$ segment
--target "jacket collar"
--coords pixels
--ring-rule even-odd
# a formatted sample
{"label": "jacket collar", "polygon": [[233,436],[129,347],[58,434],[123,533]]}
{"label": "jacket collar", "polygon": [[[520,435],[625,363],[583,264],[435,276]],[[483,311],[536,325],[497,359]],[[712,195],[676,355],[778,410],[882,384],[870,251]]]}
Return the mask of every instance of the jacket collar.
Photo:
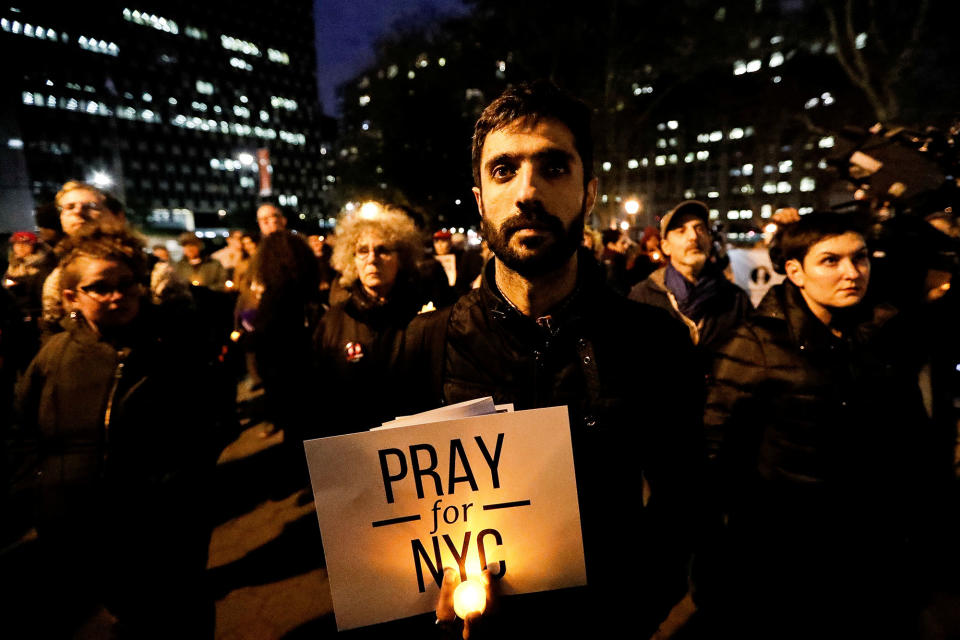
{"label": "jacket collar", "polygon": [[578,257],[578,271],[576,284],[572,293],[554,307],[547,316],[540,318],[533,318],[523,315],[502,293],[495,283],[495,259],[488,260],[483,272],[480,291],[486,313],[491,320],[519,327],[530,327],[536,325],[554,336],[560,328],[572,325],[581,321],[585,311],[595,306],[594,301],[605,285],[598,265],[587,252],[581,251]]}
{"label": "jacket collar", "polygon": [[892,309],[885,307],[872,308],[862,304],[849,310],[842,320],[846,328],[843,338],[839,338],[813,314],[798,288],[789,279],[771,288],[761,301],[754,313],[754,317],[784,323],[788,326],[791,337],[803,349],[826,347],[839,342],[866,341],[896,313]]}

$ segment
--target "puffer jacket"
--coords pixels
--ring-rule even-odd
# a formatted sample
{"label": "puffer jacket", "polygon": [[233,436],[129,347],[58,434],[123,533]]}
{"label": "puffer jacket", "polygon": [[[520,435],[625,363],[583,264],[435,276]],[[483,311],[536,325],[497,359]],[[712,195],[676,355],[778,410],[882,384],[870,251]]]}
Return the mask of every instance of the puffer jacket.
{"label": "puffer jacket", "polygon": [[38,464],[34,477],[41,496],[40,520],[69,518],[82,513],[115,492],[137,492],[149,487],[152,491],[181,472],[195,468],[211,452],[206,447],[204,429],[210,427],[198,398],[204,388],[200,383],[205,373],[200,365],[191,366],[191,352],[157,324],[163,322],[147,309],[117,345],[101,340],[81,318],[67,318],[63,323],[66,330],[51,337],[34,359],[17,387],[18,406],[24,432],[35,439]]}
{"label": "puffer jacket", "polygon": [[[686,332],[663,311],[627,300],[605,285],[599,265],[581,255],[577,289],[546,317],[524,317],[501,293],[494,282],[495,260],[487,261],[481,287],[464,295],[450,309],[417,317],[406,331],[404,353],[408,397],[420,400],[406,411],[422,410],[490,395],[496,403],[513,403],[516,410],[566,405],[569,412],[589,588],[519,597],[506,629],[500,626],[501,637],[580,636],[586,633],[629,633],[646,638],[687,589],[687,566],[698,515],[696,487],[699,458],[701,379]],[[610,611],[631,612],[626,617],[605,615]],[[624,589],[624,574],[637,577]],[[578,617],[557,613],[579,611]]]}
{"label": "puffer jacket", "polygon": [[[798,288],[788,281],[771,289],[751,316],[718,351],[708,388],[704,422],[717,495],[728,519],[728,552],[734,563],[726,568],[726,594],[739,593],[726,604],[728,614],[745,606],[768,614],[784,627],[760,632],[774,638],[792,625],[794,634],[803,624],[820,625],[838,615],[838,633],[872,629],[883,636],[899,633],[917,594],[919,567],[910,548],[924,538],[936,480],[934,439],[923,412],[915,377],[897,360],[896,317],[889,309],[852,309],[842,321],[843,337],[838,337],[811,313]],[[734,622],[742,633],[744,621],[755,622],[760,618],[746,614]]]}

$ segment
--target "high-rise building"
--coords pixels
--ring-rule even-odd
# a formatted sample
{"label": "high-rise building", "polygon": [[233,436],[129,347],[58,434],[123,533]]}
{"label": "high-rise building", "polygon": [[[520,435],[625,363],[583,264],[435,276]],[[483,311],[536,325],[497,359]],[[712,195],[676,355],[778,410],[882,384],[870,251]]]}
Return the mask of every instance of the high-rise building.
{"label": "high-rise building", "polygon": [[[3,173],[4,208],[31,198],[36,203],[47,202],[66,179],[82,179],[107,188],[124,200],[133,217],[150,229],[249,225],[258,199],[269,194],[306,227],[322,223],[327,216],[333,154],[327,155],[334,128],[322,114],[318,99],[312,1],[291,0],[280,3],[205,1],[75,3],[74,8],[43,0],[12,3],[0,10],[0,40],[9,79],[0,93],[4,118],[0,119]],[[4,217],[16,218],[15,212],[3,212]]]}
{"label": "high-rise building", "polygon": [[[470,191],[468,147],[471,127],[483,106],[511,84],[549,77],[594,107],[595,167],[601,185],[593,223],[637,229],[651,224],[682,199],[695,198],[708,203],[713,219],[737,240],[752,241],[778,208],[794,207],[803,212],[834,205],[854,197],[828,164],[845,151],[844,127],[868,127],[878,120],[911,126],[943,125],[960,99],[954,83],[947,83],[957,48],[942,6],[899,2],[894,9],[861,5],[848,25],[841,20],[836,36],[828,25],[827,3],[804,0],[786,1],[653,3],[605,0],[558,12],[545,0],[532,0],[520,6],[507,0],[476,0],[471,16],[454,18],[421,34],[399,31],[382,47],[377,61],[343,89],[342,138],[337,152],[342,174],[366,180],[368,190],[399,191],[431,212],[437,226],[477,224]],[[887,109],[889,101],[899,102],[899,111]]]}

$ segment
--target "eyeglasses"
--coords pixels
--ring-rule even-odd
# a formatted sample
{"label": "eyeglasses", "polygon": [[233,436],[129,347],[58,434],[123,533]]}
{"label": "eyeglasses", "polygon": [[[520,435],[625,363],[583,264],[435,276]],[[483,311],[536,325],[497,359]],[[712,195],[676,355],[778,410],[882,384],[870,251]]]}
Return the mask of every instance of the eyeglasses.
{"label": "eyeglasses", "polygon": [[106,281],[96,282],[89,285],[82,286],[78,286],[77,290],[94,300],[101,302],[107,301],[113,294],[118,293],[122,296],[135,295],[140,295],[143,289],[143,284],[134,280],[122,280],[115,283],[111,283]]}
{"label": "eyeglasses", "polygon": [[59,207],[60,211],[65,212],[82,211],[86,210],[97,211],[101,211],[105,208],[102,203],[90,201],[92,202],[72,202],[64,206]]}
{"label": "eyeglasses", "polygon": [[373,255],[375,259],[387,259],[392,257],[396,254],[396,250],[382,245],[372,247],[365,245],[363,245],[356,248],[355,255],[356,260],[365,261],[370,255]]}

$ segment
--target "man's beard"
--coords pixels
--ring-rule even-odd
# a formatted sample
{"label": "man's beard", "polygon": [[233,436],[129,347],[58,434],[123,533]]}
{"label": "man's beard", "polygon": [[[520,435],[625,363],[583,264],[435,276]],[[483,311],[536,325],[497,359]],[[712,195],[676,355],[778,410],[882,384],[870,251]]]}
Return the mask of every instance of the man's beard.
{"label": "man's beard", "polygon": [[[484,214],[481,221],[481,228],[483,236],[494,255],[509,268],[525,278],[533,278],[542,276],[558,270],[569,261],[582,242],[586,210],[584,198],[579,213],[566,229],[558,217],[550,213],[537,201],[520,205],[519,213],[505,220],[499,228],[494,228]],[[517,250],[510,245],[510,239],[518,231],[530,228],[547,231],[553,239],[531,238],[530,243],[537,243],[542,246],[528,246],[528,250],[524,252]]]}

